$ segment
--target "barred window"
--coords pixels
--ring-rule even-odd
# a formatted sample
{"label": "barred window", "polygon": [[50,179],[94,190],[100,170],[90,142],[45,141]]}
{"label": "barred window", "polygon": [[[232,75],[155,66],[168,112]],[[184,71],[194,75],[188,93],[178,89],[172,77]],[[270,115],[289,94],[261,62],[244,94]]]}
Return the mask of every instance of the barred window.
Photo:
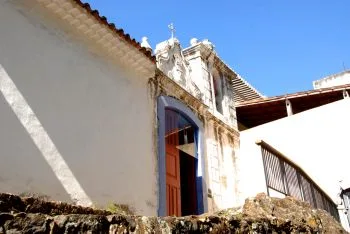
{"label": "barred window", "polygon": [[314,208],[322,209],[326,211],[339,221],[339,216],[336,204],[332,201],[304,171],[296,165],[288,160],[283,155],[263,141],[256,143],[261,146],[261,149],[264,167],[267,188],[267,192],[269,195],[269,189],[272,189],[286,195],[291,196],[309,203]]}

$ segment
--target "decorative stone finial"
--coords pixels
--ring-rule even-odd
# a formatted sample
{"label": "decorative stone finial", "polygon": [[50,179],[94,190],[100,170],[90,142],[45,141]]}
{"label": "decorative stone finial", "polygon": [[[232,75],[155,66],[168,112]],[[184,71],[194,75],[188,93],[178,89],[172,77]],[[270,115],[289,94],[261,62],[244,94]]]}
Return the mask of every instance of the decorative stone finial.
{"label": "decorative stone finial", "polygon": [[198,44],[198,39],[196,38],[192,38],[190,41],[191,46],[193,46],[197,44]]}
{"label": "decorative stone finial", "polygon": [[142,37],[141,47],[143,47],[148,51],[152,52],[152,49],[149,43],[148,42],[148,38],[146,37]]}
{"label": "decorative stone finial", "polygon": [[209,39],[204,39],[202,42],[202,43],[211,49],[214,49],[214,47],[213,43],[208,40]]}

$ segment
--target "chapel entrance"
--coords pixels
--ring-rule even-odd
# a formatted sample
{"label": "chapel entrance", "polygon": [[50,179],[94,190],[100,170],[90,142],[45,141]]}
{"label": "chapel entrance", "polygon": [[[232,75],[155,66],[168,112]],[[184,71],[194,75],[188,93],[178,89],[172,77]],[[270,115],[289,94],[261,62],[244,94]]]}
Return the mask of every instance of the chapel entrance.
{"label": "chapel entrance", "polygon": [[195,135],[196,129],[182,114],[170,109],[165,109],[165,140],[166,162],[166,195],[167,215],[183,216],[188,215],[197,214],[197,196],[196,179],[198,160],[196,157],[196,142]]}

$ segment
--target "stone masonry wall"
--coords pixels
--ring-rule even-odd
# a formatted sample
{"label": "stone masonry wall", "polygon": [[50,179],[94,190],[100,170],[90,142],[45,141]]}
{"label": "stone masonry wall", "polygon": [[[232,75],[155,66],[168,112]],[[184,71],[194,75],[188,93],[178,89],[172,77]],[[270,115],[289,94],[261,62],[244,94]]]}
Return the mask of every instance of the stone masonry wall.
{"label": "stone masonry wall", "polygon": [[197,216],[177,217],[150,217],[112,213],[108,211],[94,209],[54,202],[48,202],[33,198],[21,198],[14,195],[0,194],[0,233],[330,233],[334,234],[341,233],[346,233],[337,221],[324,211],[320,210],[312,210],[309,205],[289,197],[284,199],[270,198],[263,194],[259,194],[255,198],[247,199],[243,207],[224,210],[216,213]]}

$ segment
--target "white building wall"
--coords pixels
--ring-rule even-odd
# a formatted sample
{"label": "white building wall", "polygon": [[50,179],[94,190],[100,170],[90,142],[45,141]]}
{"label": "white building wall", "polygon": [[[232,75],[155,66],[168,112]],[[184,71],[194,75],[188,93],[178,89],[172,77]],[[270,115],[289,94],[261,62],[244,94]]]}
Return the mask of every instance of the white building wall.
{"label": "white building wall", "polygon": [[[56,28],[45,25],[36,17],[22,12],[7,1],[0,1],[0,61],[2,86],[0,96],[0,192],[23,193],[31,193],[48,196],[53,200],[71,201],[74,196],[79,198],[79,194],[84,194],[82,204],[92,202],[99,207],[111,202],[127,204],[138,213],[149,215],[157,215],[157,164],[153,138],[154,104],[147,87],[147,79],[130,71],[115,64],[109,64],[105,59],[89,53],[88,49]],[[24,99],[27,106],[21,106],[16,110],[32,110],[36,116],[21,113],[23,119],[14,112],[16,101]],[[12,81],[19,92],[9,92],[8,81]],[[36,120],[40,121],[44,131],[38,125]],[[31,132],[25,126],[30,124]],[[44,138],[48,142],[39,142]],[[72,184],[78,185],[72,189]],[[21,94],[25,98],[18,98]],[[50,162],[50,158],[55,162]]]}
{"label": "white building wall", "polygon": [[316,108],[278,120],[246,130],[241,132],[239,156],[240,184],[240,193],[241,203],[246,198],[260,192],[266,192],[266,187],[265,178],[260,147],[254,143],[258,140],[263,140],[281,152],[288,158],[299,166],[336,202],[339,201],[338,195],[340,191],[339,183],[342,179],[344,185],[350,186],[349,175],[349,170],[350,160],[349,156],[350,148],[349,139],[350,99],[344,99],[339,101]]}
{"label": "white building wall", "polygon": [[350,71],[346,71],[341,73],[333,75],[327,77],[313,82],[313,85],[315,89],[324,88],[341,85],[350,84]]}
{"label": "white building wall", "polygon": [[256,140],[261,138],[253,133],[249,134],[249,133],[244,131],[240,133],[240,147],[237,154],[238,155],[237,164],[238,162],[239,186],[239,204],[243,204],[245,199],[249,197],[254,197],[258,193],[267,192],[265,177],[262,158],[260,146],[256,145],[255,142]]}

